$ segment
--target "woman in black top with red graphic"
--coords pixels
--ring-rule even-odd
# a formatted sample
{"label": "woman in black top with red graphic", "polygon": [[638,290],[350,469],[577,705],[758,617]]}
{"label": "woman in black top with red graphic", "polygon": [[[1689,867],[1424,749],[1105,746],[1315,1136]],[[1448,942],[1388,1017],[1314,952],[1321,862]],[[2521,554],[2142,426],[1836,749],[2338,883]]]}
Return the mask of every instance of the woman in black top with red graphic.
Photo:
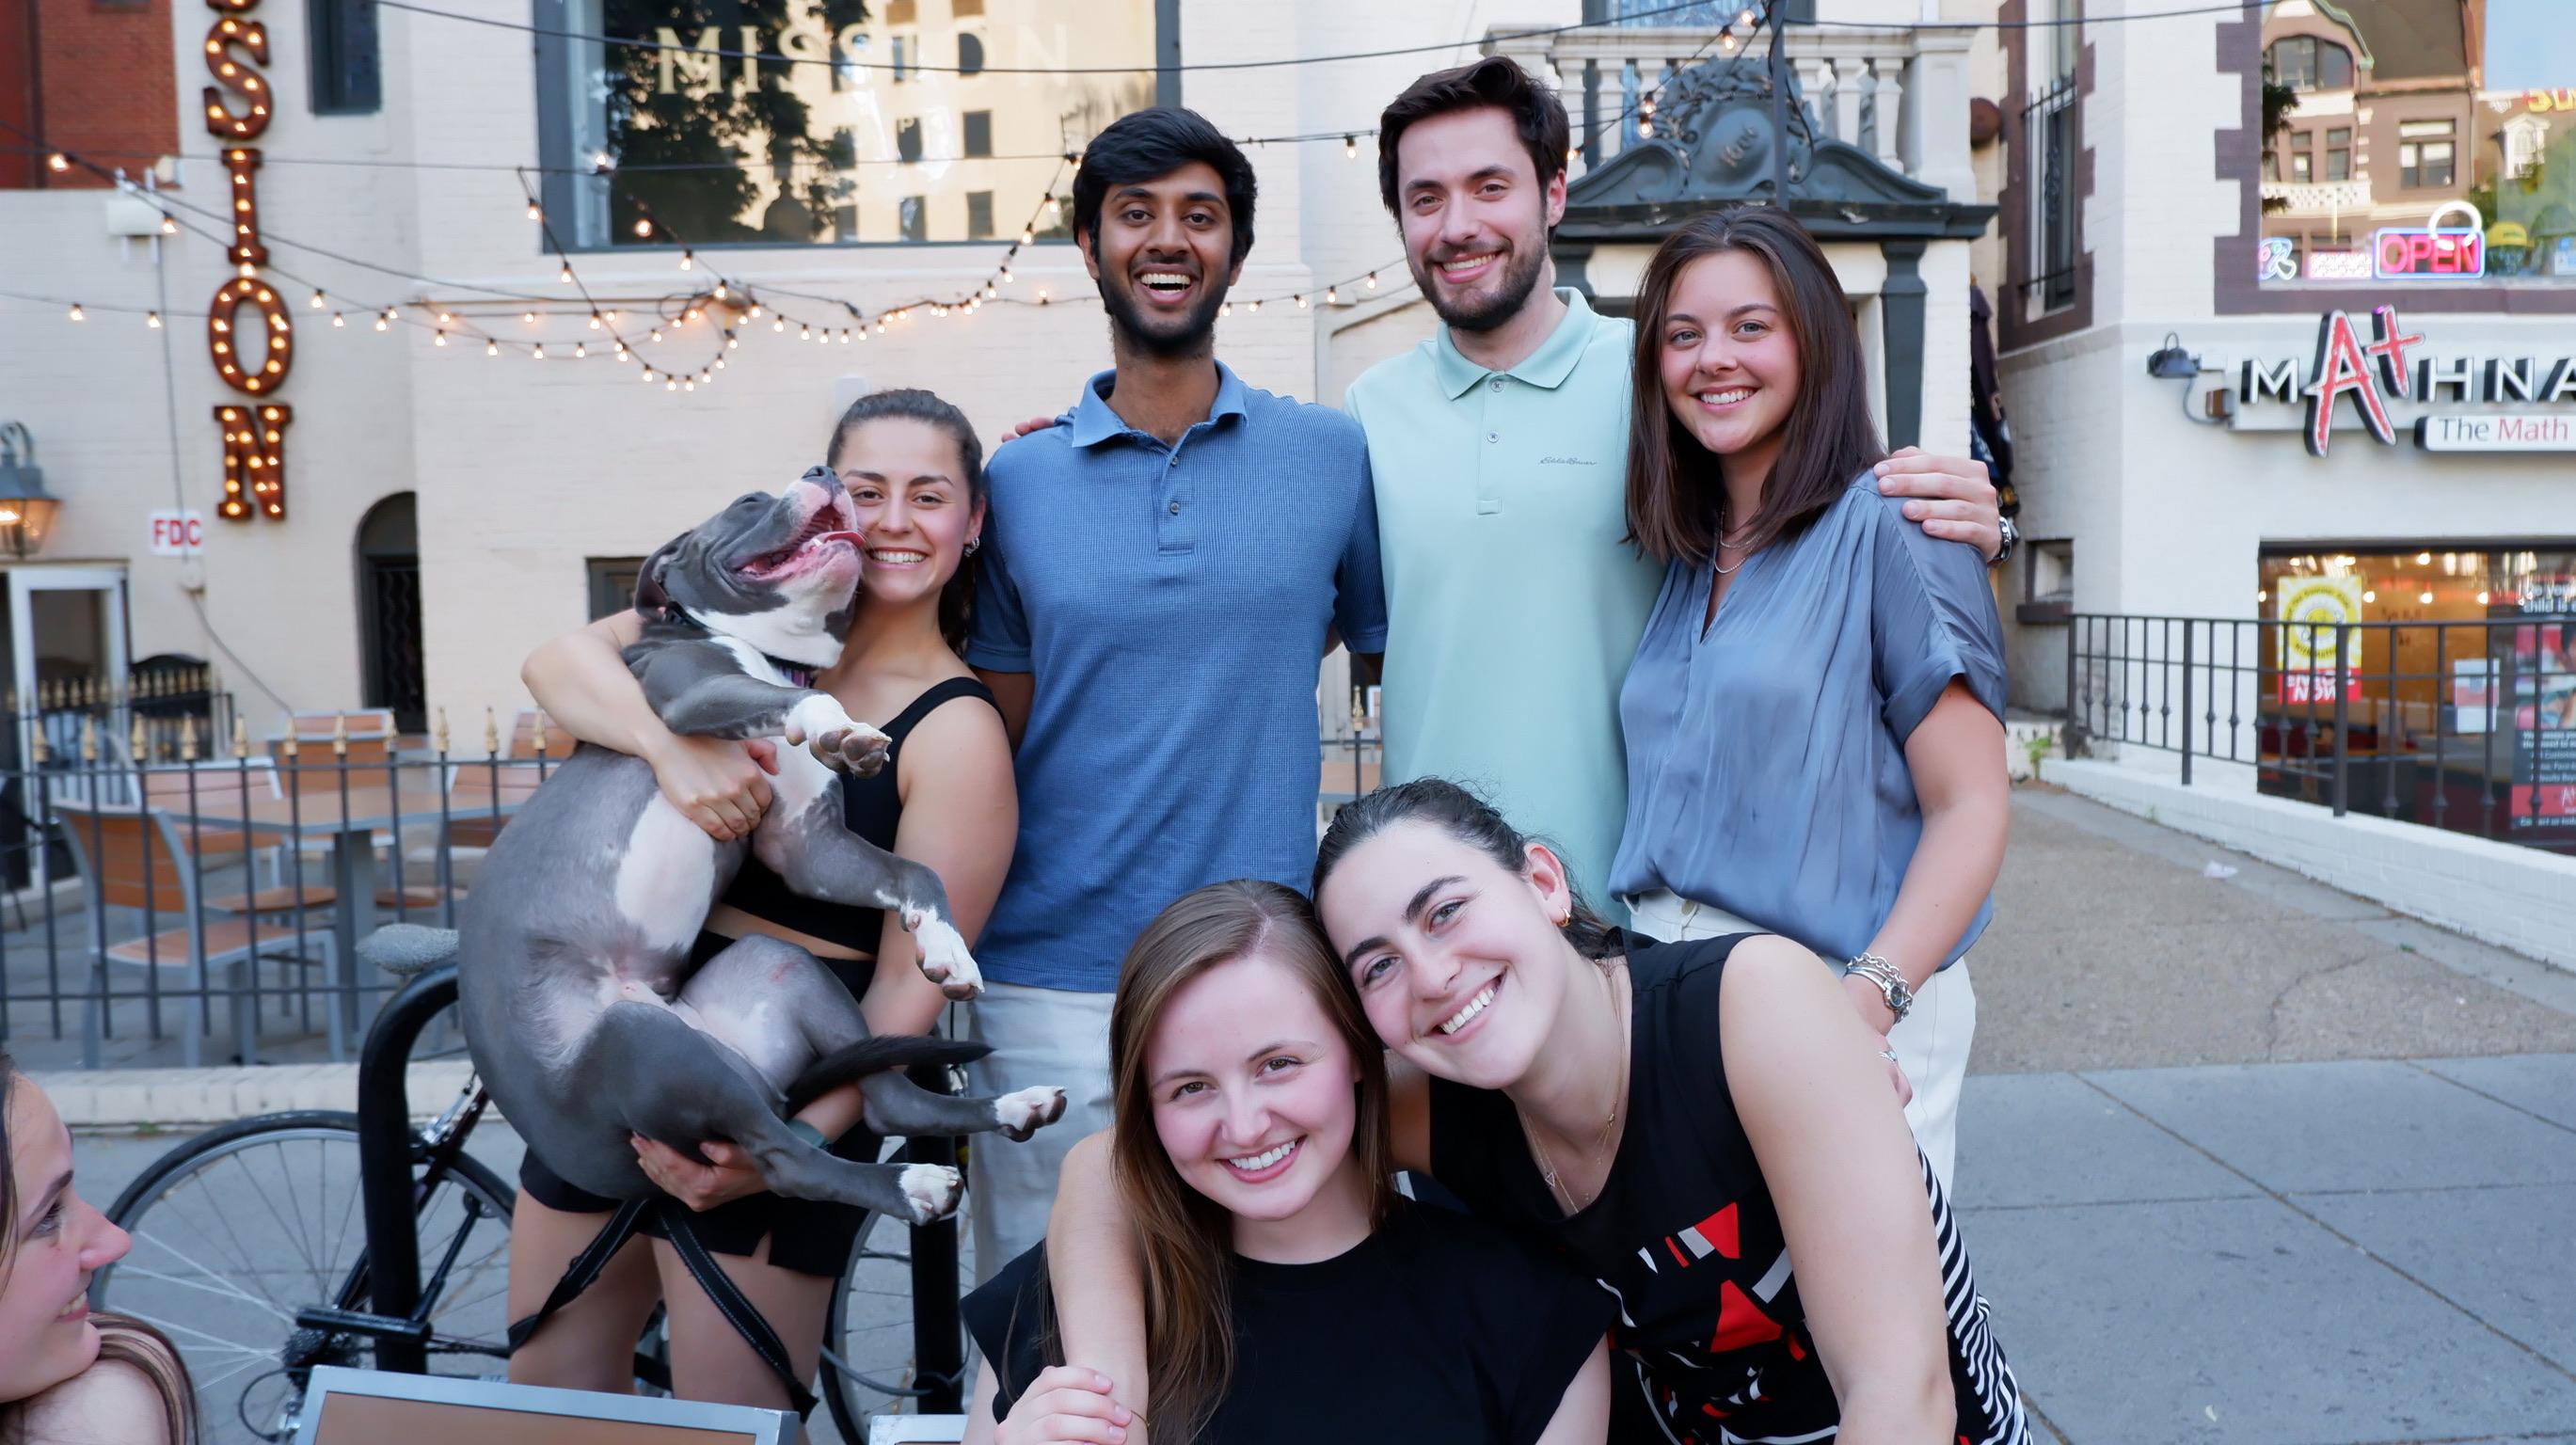
{"label": "woman in black top with red graphic", "polygon": [[[1342,810],[1321,844],[1316,906],[1365,1012],[1390,1051],[1396,1160],[1428,1170],[1483,1217],[1549,1237],[1619,1299],[1612,1441],[1703,1445],[1763,1440],[2025,1445],[2030,1427],[1938,1186],[1913,1142],[1880,1061],[1833,978],[1803,947],[1762,934],[1666,946],[1604,927],[1579,904],[1556,857],[1457,786],[1432,778],[1381,790]],[[1051,1236],[1067,1357],[1108,1374],[1122,1401],[1147,1386],[1134,1324],[1134,1267],[1101,1179],[1099,1140],[1086,1140],[1069,1159]]]}
{"label": "woman in black top with red graphic", "polygon": [[[841,662],[813,680],[856,717],[878,722],[893,740],[887,764],[873,778],[840,777],[845,819],[854,833],[938,873],[968,941],[980,930],[1010,863],[1017,822],[1008,739],[992,696],[959,659],[984,511],[980,446],[965,416],[927,391],[895,390],[860,398],[836,425],[827,458],[854,498],[867,549],[856,609]],[[634,1243],[512,1357],[513,1380],[575,1388],[625,1390],[632,1342],[657,1299],[668,1302],[675,1390],[684,1397],[783,1406],[781,1389],[659,1239]],[[529,658],[522,675],[550,716],[582,741],[647,758],[667,800],[720,840],[746,835],[768,803],[769,744],[677,737],[660,724],[619,654],[640,625],[631,610],[549,643]],[[704,1146],[715,1167],[701,1166],[658,1144],[638,1141],[639,1159],[662,1189],[700,1210],[695,1229],[779,1333],[804,1378],[816,1368],[829,1289],[846,1266],[861,1214],[853,1207],[772,1196],[724,1143]],[[748,859],[705,922],[693,964],[749,932],[785,937],[824,961],[858,1000],[873,1034],[926,1034],[944,1005],[939,989],[920,974],[910,935],[884,914],[799,899],[755,859]],[[529,1154],[512,1225],[511,1318],[532,1314],[617,1202],[578,1191]],[[798,1114],[847,1158],[873,1158],[879,1142],[860,1129],[856,1086],[822,1095]]]}

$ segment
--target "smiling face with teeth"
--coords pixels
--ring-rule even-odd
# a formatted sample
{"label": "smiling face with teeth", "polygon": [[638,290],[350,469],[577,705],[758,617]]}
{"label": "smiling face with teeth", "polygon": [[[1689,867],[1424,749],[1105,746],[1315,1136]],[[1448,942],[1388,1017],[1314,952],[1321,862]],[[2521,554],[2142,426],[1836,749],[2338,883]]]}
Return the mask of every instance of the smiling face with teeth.
{"label": "smiling face with teeth", "polygon": [[883,416],[849,427],[837,440],[832,463],[853,502],[857,527],[865,536],[861,597],[870,607],[932,605],[962,564],[968,539],[981,533],[985,506],[966,480],[966,463],[954,438],[925,420],[904,416]]}
{"label": "smiling face with teeth", "polygon": [[1296,967],[1256,952],[1205,968],[1176,988],[1160,1008],[1147,1039],[1144,1060],[1155,1134],[1184,1184],[1234,1215],[1237,1248],[1262,1258],[1313,1253],[1305,1244],[1368,1229],[1368,1191],[1353,1148],[1361,1073],[1351,1047]]}
{"label": "smiling face with teeth", "polygon": [[1397,141],[1397,213],[1411,276],[1443,321],[1454,329],[1479,333],[1501,327],[1520,313],[1547,272],[1549,229],[1562,218],[1565,202],[1562,170],[1543,184],[1507,110],[1483,106],[1429,117],[1405,127]]}
{"label": "smiling face with teeth", "polygon": [[1506,1089],[1527,1074],[1551,1034],[1573,968],[1585,967],[1550,920],[1571,904],[1563,867],[1548,849],[1532,844],[1522,872],[1507,871],[1481,851],[1428,822],[1406,821],[1365,838],[1338,860],[1315,902],[1374,1030],[1390,1049],[1431,1075],[1480,1088]]}
{"label": "smiling face with teeth", "polygon": [[1112,185],[1103,201],[1096,230],[1076,237],[1112,322],[1115,342],[1157,357],[1191,357],[1211,349],[1215,318],[1240,269],[1226,187],[1214,166],[1193,160],[1162,176]]}
{"label": "smiling face with teeth", "polygon": [[[1693,259],[1677,273],[1661,322],[1659,372],[1666,406],[1681,429],[1719,459],[1730,482],[1766,480],[1782,449],[1785,428],[1798,396],[1801,377],[1800,345],[1769,265],[1749,249],[1729,249]],[[1736,524],[1745,521],[1750,509],[1739,509]]]}

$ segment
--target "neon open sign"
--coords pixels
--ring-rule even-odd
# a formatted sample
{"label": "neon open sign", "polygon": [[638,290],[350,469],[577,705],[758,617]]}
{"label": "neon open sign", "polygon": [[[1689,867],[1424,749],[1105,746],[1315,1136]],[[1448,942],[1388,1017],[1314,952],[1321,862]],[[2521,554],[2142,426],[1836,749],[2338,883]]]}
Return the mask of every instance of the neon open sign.
{"label": "neon open sign", "polygon": [[2477,228],[2385,228],[2375,231],[2372,250],[2374,273],[2377,278],[2425,281],[2466,280],[2483,277],[2484,235]]}

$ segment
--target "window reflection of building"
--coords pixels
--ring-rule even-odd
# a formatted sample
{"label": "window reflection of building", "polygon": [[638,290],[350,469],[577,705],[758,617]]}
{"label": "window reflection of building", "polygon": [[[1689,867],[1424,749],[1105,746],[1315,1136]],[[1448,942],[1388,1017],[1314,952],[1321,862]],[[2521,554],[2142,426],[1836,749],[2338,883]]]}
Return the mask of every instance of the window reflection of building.
{"label": "window reflection of building", "polygon": [[[567,0],[565,29],[642,44],[553,40],[541,45],[541,75],[561,100],[538,108],[559,131],[545,146],[554,156],[612,158],[608,174],[565,174],[549,181],[548,208],[571,217],[575,246],[953,242],[995,236],[1003,223],[1016,228],[1071,152],[1118,115],[1153,102],[1157,0],[903,0]],[[1061,215],[1039,215],[1039,234],[1061,234]]]}

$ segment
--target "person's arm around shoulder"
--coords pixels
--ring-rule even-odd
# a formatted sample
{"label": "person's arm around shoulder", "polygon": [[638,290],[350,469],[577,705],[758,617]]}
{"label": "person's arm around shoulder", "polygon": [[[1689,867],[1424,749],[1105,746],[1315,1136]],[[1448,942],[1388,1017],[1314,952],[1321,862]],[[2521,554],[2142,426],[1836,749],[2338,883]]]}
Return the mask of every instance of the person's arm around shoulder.
{"label": "person's arm around shoulder", "polygon": [[1807,949],[1767,935],[1738,944],[1729,957],[1720,984],[1719,1035],[1725,1081],[1778,1212],[1812,1335],[1840,1406],[1841,1445],[1922,1445],[1950,1440],[1955,1424],[1955,1402],[1949,1377],[1941,1271],[1919,1156],[1867,1034],[1842,998],[1833,976]]}
{"label": "person's arm around shoulder", "polygon": [[1556,1413],[1538,1439],[1535,1445],[1601,1445],[1607,1438],[1610,1403],[1610,1363],[1607,1337],[1596,1345],[1564,1393]]}
{"label": "person's arm around shoulder", "polygon": [[144,1369],[123,1360],[101,1359],[87,1369],[26,1401],[20,1408],[22,1433],[11,1445],[180,1445],[171,1440],[167,1404]]}
{"label": "person's arm around shoulder", "polygon": [[631,608],[541,644],[523,663],[521,679],[548,718],[576,739],[648,761],[664,796],[694,823],[721,842],[748,836],[772,798],[768,777],[775,769],[773,744],[763,739],[751,743],[681,736],[664,726],[622,656],[641,636],[643,619]]}
{"label": "person's arm around shoulder", "polygon": [[1033,704],[1034,690],[1032,629],[997,512],[1003,505],[999,475],[987,470],[994,494],[993,509],[984,529],[980,576],[965,659],[978,677],[993,692],[1014,752],[1024,739]]}
{"label": "person's arm around shoulder", "polygon": [[1997,494],[1984,463],[1973,459],[1933,456],[1908,445],[1875,466],[1881,494],[1906,499],[1902,512],[1930,537],[1967,544],[1980,561],[2000,560],[2003,551],[2002,524]]}
{"label": "person's arm around shoulder", "polygon": [[[1066,1362],[1097,1371],[1111,1382],[1109,1392],[1121,1403],[1138,1407],[1151,1399],[1145,1304],[1144,1263],[1114,1177],[1111,1131],[1103,1130],[1076,1142],[1061,1168],[1058,1192],[1048,1219],[1046,1264],[1055,1298],[1060,1341]],[[1150,1423],[1140,1418],[1129,1432],[1135,1441],[1144,1441]]]}

